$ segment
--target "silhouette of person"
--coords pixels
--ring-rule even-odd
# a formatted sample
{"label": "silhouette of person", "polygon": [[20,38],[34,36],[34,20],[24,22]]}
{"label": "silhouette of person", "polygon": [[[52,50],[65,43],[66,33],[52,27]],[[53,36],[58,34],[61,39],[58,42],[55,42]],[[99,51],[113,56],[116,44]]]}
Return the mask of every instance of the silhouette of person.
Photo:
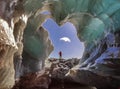
{"label": "silhouette of person", "polygon": [[62,52],[60,50],[59,54],[59,58],[62,59]]}

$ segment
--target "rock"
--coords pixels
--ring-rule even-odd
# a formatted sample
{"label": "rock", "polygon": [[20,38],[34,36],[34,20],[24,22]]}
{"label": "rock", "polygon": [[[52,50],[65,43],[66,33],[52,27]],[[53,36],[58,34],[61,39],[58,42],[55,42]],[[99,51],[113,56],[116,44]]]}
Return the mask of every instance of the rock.
{"label": "rock", "polygon": [[91,86],[87,86],[77,83],[70,81],[63,80],[57,79],[52,79],[52,81],[50,85],[49,89],[96,89],[96,88]]}
{"label": "rock", "polygon": [[26,75],[21,77],[20,80],[20,82],[19,80],[13,88],[14,89],[48,89],[49,87],[50,82],[51,84],[51,79],[50,79],[48,74],[46,74],[44,70],[43,70],[39,72],[26,74]]}
{"label": "rock", "polygon": [[120,80],[112,77],[110,76],[101,75],[93,72],[94,71],[91,71],[87,69],[81,69],[77,70],[71,70],[68,75],[67,77],[68,81],[71,77],[73,78],[69,81],[74,81],[78,83],[88,85],[97,87],[97,89],[110,89],[108,88],[114,89],[118,89],[118,88],[120,84],[119,85]]}
{"label": "rock", "polygon": [[[69,60],[61,59],[49,59],[46,61],[46,65],[50,65],[48,66],[50,67],[46,66],[46,68],[50,70],[51,77],[57,79],[57,78],[60,79],[64,79],[66,73],[73,67],[79,63],[79,59],[74,58],[72,59],[67,59]],[[47,61],[48,61],[48,62],[47,63]],[[48,63],[50,64],[47,64]]]}

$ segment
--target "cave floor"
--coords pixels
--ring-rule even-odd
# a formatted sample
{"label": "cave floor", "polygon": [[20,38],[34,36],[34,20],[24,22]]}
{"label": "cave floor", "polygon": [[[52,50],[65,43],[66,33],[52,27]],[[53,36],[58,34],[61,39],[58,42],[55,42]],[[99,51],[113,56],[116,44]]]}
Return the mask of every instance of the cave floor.
{"label": "cave floor", "polygon": [[95,89],[97,88],[87,86],[77,83],[70,82],[66,81],[68,82],[64,81],[66,82],[60,80],[56,80],[52,79],[52,82],[49,88],[50,89]]}

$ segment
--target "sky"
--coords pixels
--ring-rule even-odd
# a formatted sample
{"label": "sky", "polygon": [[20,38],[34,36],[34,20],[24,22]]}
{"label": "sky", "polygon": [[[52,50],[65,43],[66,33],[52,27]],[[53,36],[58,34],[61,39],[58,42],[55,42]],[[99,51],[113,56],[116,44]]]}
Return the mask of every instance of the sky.
{"label": "sky", "polygon": [[48,31],[50,40],[51,40],[54,47],[54,49],[49,56],[51,58],[59,58],[59,54],[60,50],[62,53],[62,57],[66,59],[73,58],[81,58],[83,54],[84,50],[84,44],[82,41],[81,43],[77,36],[76,28],[75,27],[72,23],[68,22],[67,22],[61,26],[58,25],[53,19],[49,18],[47,19],[46,19],[44,23],[43,22],[42,27]]}

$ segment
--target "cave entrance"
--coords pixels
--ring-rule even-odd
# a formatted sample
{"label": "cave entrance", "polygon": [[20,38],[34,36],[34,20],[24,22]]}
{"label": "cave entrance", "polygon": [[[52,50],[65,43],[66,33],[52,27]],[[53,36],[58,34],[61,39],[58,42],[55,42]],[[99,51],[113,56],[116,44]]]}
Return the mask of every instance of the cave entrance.
{"label": "cave entrance", "polygon": [[84,43],[80,41],[77,35],[77,31],[75,27],[72,23],[68,22],[67,22],[61,26],[58,25],[53,19],[49,18],[47,19],[46,19],[44,23],[42,25],[43,28],[48,31],[49,37],[54,47],[54,49],[49,56],[49,58],[59,58],[59,52],[62,52],[62,57],[65,59],[76,58],[80,59],[82,57],[84,50]]}

